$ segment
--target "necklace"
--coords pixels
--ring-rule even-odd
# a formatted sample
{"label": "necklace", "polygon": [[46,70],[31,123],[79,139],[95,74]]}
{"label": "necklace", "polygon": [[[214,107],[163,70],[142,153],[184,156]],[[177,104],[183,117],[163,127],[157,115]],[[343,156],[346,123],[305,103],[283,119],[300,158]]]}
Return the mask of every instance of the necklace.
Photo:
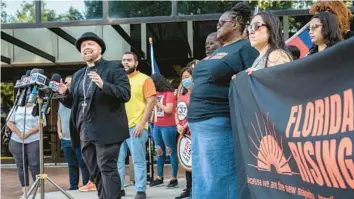
{"label": "necklace", "polygon": [[[84,97],[84,101],[82,105],[82,112],[84,112],[87,105],[86,100],[87,92],[86,94],[85,85],[87,76],[88,66],[85,71],[84,77],[82,82],[83,92]],[[89,86],[87,90],[88,91],[89,91],[92,85],[92,81],[90,81]]]}

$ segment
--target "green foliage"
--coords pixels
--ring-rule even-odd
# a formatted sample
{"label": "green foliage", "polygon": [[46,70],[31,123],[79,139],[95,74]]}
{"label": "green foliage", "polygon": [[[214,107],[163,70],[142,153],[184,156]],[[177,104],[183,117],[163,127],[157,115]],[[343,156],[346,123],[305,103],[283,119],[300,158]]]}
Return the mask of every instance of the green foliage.
{"label": "green foliage", "polygon": [[7,5],[3,2],[1,2],[1,23],[5,23],[7,21],[8,15],[6,11],[5,12]]}
{"label": "green foliage", "polygon": [[[229,10],[238,3],[241,2],[245,2],[243,1],[179,1],[178,4],[178,12],[181,14],[192,15],[199,14],[222,13]],[[258,1],[253,0],[249,1],[248,2],[253,11],[257,5],[260,10],[271,10],[288,9],[293,7],[293,1],[283,1],[275,0],[271,1],[267,0],[262,0]]]}
{"label": "green foliage", "polygon": [[231,9],[238,2],[232,1],[179,1],[178,4],[178,13],[184,15],[192,15],[205,14],[218,13],[222,13]]}
{"label": "green foliage", "polygon": [[171,1],[110,1],[109,4],[109,16],[113,18],[118,18],[138,17],[159,16],[169,16],[171,13]]}
{"label": "green foliage", "polygon": [[103,14],[103,5],[101,1],[96,1],[86,0],[84,1],[85,7],[85,18],[88,19],[97,19],[102,18]]}
{"label": "green foliage", "polygon": [[12,15],[10,21],[13,22],[21,23],[26,22],[35,22],[35,6],[34,2],[30,3],[23,2],[21,5],[22,9],[23,10],[18,10],[16,11],[16,15],[14,18]]}
{"label": "green foliage", "polygon": [[[21,9],[16,11],[15,15],[13,16],[7,14],[6,12],[6,8],[7,6],[5,2],[1,2],[1,22],[4,23],[20,23],[35,22],[35,6],[34,2],[31,2],[23,1],[21,5]],[[72,7],[70,7],[68,11],[66,13],[62,14],[57,14],[54,9],[48,9],[45,1],[43,1],[42,4],[42,11],[41,15],[42,21],[53,21],[74,20],[81,20],[85,19],[83,15],[76,9]]]}
{"label": "green foliage", "polygon": [[[171,13],[171,1],[109,1],[109,16],[113,18],[141,17],[156,16],[169,16]],[[70,7],[66,13],[62,14],[57,14],[54,9],[48,9],[44,0],[42,3],[42,21],[61,21],[74,20],[95,19],[99,19],[103,17],[103,5],[102,1],[84,0],[85,9],[83,14],[78,10],[76,8]],[[239,2],[245,2],[243,1],[177,1],[178,10],[178,14],[183,15],[211,14],[212,13],[222,13],[230,9]],[[35,22],[35,6],[34,2],[23,1],[20,10],[16,11],[15,16],[9,16],[6,12],[6,3],[1,1],[1,6],[2,10],[1,15],[1,23],[12,23]],[[249,0],[248,2],[253,10],[257,5],[260,10],[272,10],[289,9],[293,8],[298,9],[309,8],[313,3],[313,1],[291,1],[269,0]]]}
{"label": "green foliage", "polygon": [[8,108],[12,107],[14,99],[14,93],[13,95],[14,87],[13,83],[9,83],[1,82],[1,105]]}
{"label": "green foliage", "polygon": [[275,10],[288,9],[293,7],[293,1],[288,1],[270,0],[260,0],[256,1],[249,1],[250,5],[252,5],[252,7],[254,7],[258,6],[259,9],[264,11],[267,10]]}

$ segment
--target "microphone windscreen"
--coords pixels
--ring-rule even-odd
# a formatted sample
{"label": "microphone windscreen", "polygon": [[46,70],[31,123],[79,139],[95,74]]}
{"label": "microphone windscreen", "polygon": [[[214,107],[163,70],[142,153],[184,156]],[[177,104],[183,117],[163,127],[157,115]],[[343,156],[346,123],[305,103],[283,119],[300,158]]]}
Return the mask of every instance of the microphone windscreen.
{"label": "microphone windscreen", "polygon": [[22,75],[21,77],[21,81],[25,81],[24,80],[27,76],[26,75]]}
{"label": "microphone windscreen", "polygon": [[43,74],[44,76],[44,70],[42,69],[38,69],[37,73]]}
{"label": "microphone windscreen", "polygon": [[35,73],[39,73],[38,72],[39,69],[35,68],[30,71],[30,76]]}
{"label": "microphone windscreen", "polygon": [[25,76],[28,77],[30,76],[31,72],[31,70],[27,70]]}
{"label": "microphone windscreen", "polygon": [[55,73],[52,75],[51,81],[60,82],[61,76],[59,74]]}

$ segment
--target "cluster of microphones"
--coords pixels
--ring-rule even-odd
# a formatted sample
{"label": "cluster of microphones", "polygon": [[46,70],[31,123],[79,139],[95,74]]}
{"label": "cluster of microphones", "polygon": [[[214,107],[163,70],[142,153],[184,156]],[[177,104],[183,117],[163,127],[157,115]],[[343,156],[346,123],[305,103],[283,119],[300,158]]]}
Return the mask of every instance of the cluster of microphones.
{"label": "cluster of microphones", "polygon": [[61,78],[60,74],[53,74],[51,79],[48,79],[44,74],[44,69],[36,69],[27,70],[25,75],[22,76],[21,79],[16,81],[14,88],[17,89],[17,92],[14,104],[14,106],[19,107],[23,107],[28,103],[32,103],[37,105],[33,110],[32,115],[38,115],[38,96],[42,96],[44,101],[41,111],[43,113],[49,112],[48,108],[51,100],[54,94],[58,92]]}

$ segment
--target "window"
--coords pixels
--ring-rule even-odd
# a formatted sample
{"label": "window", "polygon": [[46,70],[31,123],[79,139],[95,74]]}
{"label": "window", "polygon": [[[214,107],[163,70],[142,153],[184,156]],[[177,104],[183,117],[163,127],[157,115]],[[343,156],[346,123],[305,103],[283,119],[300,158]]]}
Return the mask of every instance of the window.
{"label": "window", "polygon": [[124,18],[141,17],[162,16],[169,16],[171,13],[171,8],[172,4],[171,1],[109,1],[108,8],[109,6],[109,17],[112,18]]}
{"label": "window", "polygon": [[66,1],[64,4],[63,1],[58,1],[46,0],[42,2],[42,21],[71,21],[75,20],[96,19],[103,19],[103,6],[102,1],[88,1],[80,0],[70,1]]}
{"label": "window", "polygon": [[24,23],[35,22],[35,4],[33,0],[21,1],[2,0],[1,3],[1,23]]}
{"label": "window", "polygon": [[196,15],[203,14],[222,13],[230,9],[238,2],[230,1],[177,1],[178,13],[180,15]]}

